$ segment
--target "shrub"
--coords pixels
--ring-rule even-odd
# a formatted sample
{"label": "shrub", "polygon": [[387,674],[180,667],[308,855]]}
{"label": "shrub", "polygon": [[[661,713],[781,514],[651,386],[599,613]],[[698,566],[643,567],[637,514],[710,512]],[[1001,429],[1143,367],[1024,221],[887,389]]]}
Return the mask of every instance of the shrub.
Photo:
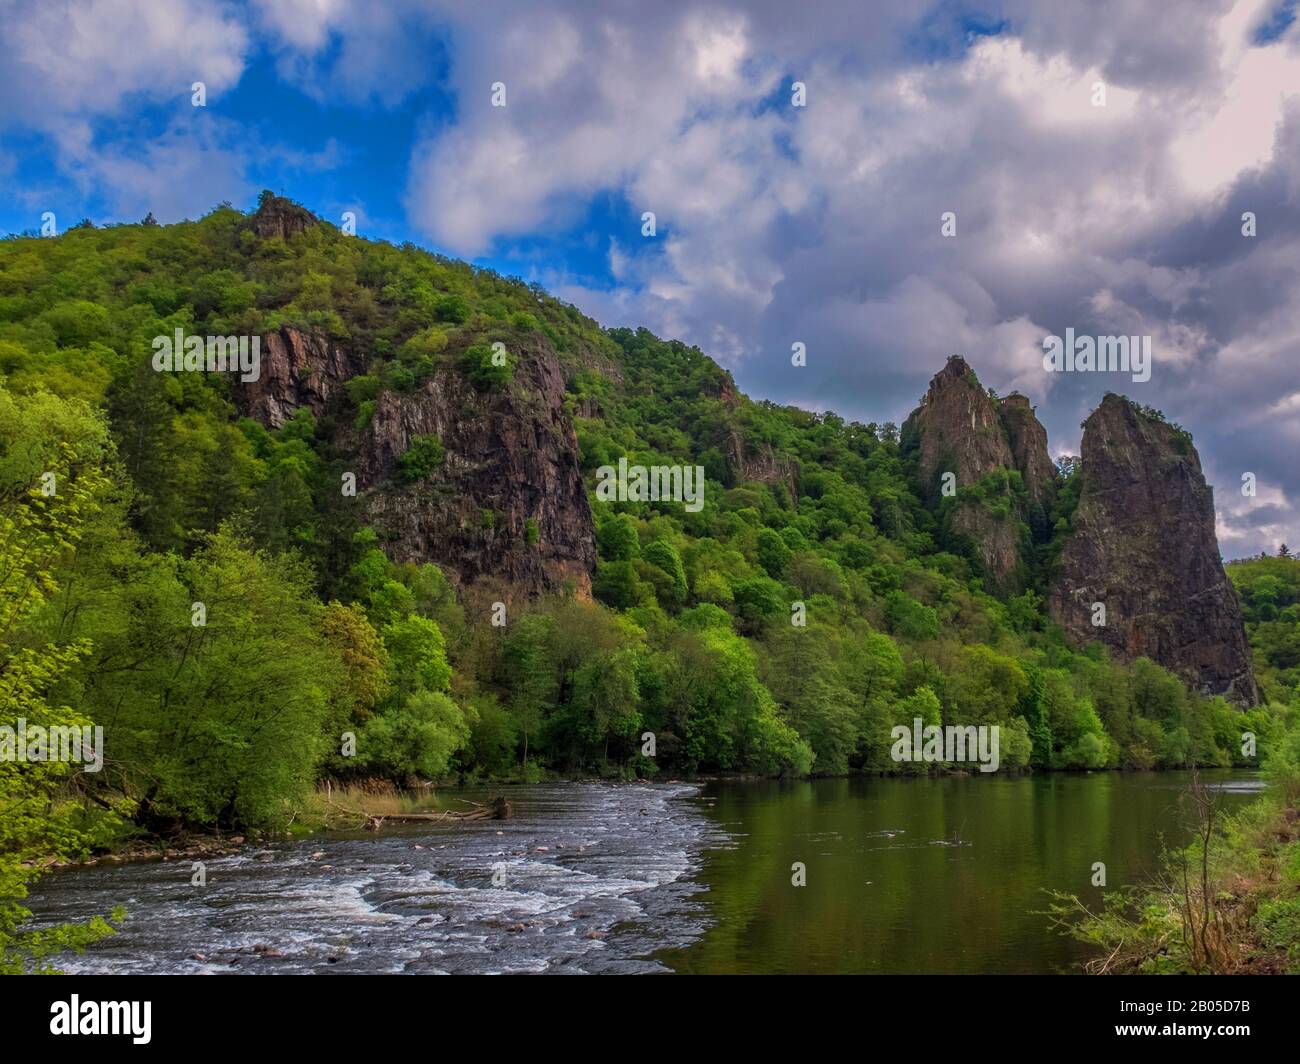
{"label": "shrub", "polygon": [[437,435],[423,435],[414,437],[397,463],[399,474],[404,481],[413,482],[428,477],[443,460],[443,448]]}

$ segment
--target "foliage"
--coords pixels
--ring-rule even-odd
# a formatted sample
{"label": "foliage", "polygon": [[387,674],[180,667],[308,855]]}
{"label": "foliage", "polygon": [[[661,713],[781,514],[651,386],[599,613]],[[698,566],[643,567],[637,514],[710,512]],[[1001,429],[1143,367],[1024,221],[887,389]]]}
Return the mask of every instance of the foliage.
{"label": "foliage", "polygon": [[[19,432],[42,456],[95,439],[102,505],[79,516],[83,534],[33,567],[42,599],[11,625],[9,659],[52,645],[47,674],[23,696],[113,719],[113,761],[87,788],[137,828],[274,827],[291,820],[304,792],[323,776],[388,778],[670,771],[913,772],[890,759],[889,729],[901,714],[1003,728],[1006,769],[1142,768],[1255,763],[1241,748],[1243,729],[1269,740],[1300,695],[1300,566],[1290,556],[1231,564],[1267,704],[1247,714],[1195,692],[1150,662],[1115,663],[1098,647],[1071,647],[1045,614],[1046,591],[1082,486],[1077,461],[1062,460],[1051,512],[1037,516],[1026,583],[1005,600],[987,594],[971,546],[952,534],[944,507],[925,505],[897,428],[745,399],[725,371],[698,349],[636,329],[605,329],[536,286],[434,255],[345,235],[324,223],[288,238],[259,238],[241,214],[224,205],[195,223],[80,228],[55,239],[16,239],[0,244],[0,373]],[[435,374],[462,375],[474,389],[532,402],[514,371],[539,343],[557,353],[597,529],[591,603],[567,593],[511,603],[506,628],[491,627],[482,590],[455,586],[435,565],[396,564],[339,494],[340,438],[369,431],[395,391],[414,392]],[[228,377],[151,371],[150,340],[178,329],[215,334],[260,334],[291,324],[373,356],[319,423],[304,407],[274,430],[244,417]],[[703,468],[706,490],[698,512],[673,501],[607,503],[594,499],[597,468],[628,463]],[[1003,474],[964,489],[960,504],[1011,515],[1025,490],[1017,474]],[[400,483],[424,482],[444,460],[438,437],[413,437],[394,472]],[[32,484],[27,442],[0,453],[4,483]],[[502,536],[502,508],[481,498],[470,533]],[[522,544],[544,554],[538,514],[523,515]],[[657,736],[654,762],[639,753],[644,730]],[[192,604],[202,600],[207,624],[191,624]]]}
{"label": "foliage", "polygon": [[442,443],[436,435],[421,435],[412,438],[407,448],[396,462],[400,477],[407,482],[414,482],[428,477],[442,462],[444,457]]}
{"label": "foliage", "polygon": [[[16,732],[22,721],[28,729],[91,728],[95,720],[53,695],[58,685],[90,653],[90,644],[79,639],[25,641],[20,634],[31,616],[59,596],[58,574],[102,503],[108,485],[103,470],[110,453],[105,425],[81,403],[39,393],[20,404],[0,386],[0,723]],[[21,904],[42,863],[49,858],[74,858],[85,853],[100,831],[81,816],[75,797],[83,771],[71,761],[20,760],[13,749],[0,762],[0,974],[52,970],[48,958],[69,949],[79,950],[113,932],[124,912],[36,931],[22,927],[30,912]]]}

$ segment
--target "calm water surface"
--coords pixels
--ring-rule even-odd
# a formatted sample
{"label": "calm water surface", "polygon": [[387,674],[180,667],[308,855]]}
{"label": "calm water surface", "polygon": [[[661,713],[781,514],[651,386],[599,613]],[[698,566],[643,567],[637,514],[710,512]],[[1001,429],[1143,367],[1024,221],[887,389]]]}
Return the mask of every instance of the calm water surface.
{"label": "calm water surface", "polygon": [[[1093,904],[1102,892],[1091,886],[1093,862],[1104,862],[1109,886],[1145,881],[1155,866],[1162,837],[1171,844],[1187,841],[1177,800],[1189,777],[1183,773],[1093,774],[998,778],[862,779],[712,785],[699,799],[732,838],[731,847],[710,852],[700,874],[713,922],[698,941],[660,955],[660,961],[681,972],[802,973],[1033,973],[1061,971],[1087,956],[1081,946],[1047,928],[1047,888],[1068,891]],[[1206,773],[1229,811],[1249,801],[1262,786],[1252,774],[1226,772]],[[806,866],[806,887],[791,886],[791,865],[798,860]]]}
{"label": "calm water surface", "polygon": [[[1183,842],[1178,803],[1183,774],[1091,774],[1035,777],[670,784],[561,783],[507,789],[517,815],[510,821],[392,827],[379,834],[337,833],[263,847],[207,861],[207,887],[192,887],[190,862],[158,862],[63,871],[42,879],[29,904],[42,922],[83,918],[124,903],[130,915],[120,934],[61,964],[69,972],[271,973],[275,972],[710,973],[1050,972],[1065,969],[1083,956],[1078,946],[1046,928],[1047,888],[1062,889],[1095,902],[1091,865],[1103,861],[1110,886],[1142,880],[1155,866],[1161,838]],[[1249,773],[1207,773],[1229,810],[1249,801],[1260,785]],[[795,861],[806,867],[806,887],[790,883]]]}

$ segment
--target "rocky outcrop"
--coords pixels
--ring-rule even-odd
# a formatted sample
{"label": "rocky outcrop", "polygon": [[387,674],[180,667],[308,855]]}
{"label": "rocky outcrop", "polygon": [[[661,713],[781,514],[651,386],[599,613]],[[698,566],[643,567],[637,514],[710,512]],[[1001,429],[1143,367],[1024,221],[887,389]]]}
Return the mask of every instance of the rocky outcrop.
{"label": "rocky outcrop", "polygon": [[[528,592],[558,590],[569,582],[580,596],[588,596],[595,563],[594,526],[580,470],[576,432],[564,408],[565,376],[547,341],[538,336],[511,345],[518,362],[511,384],[499,390],[480,391],[454,366],[454,354],[411,395],[386,390],[378,397],[373,417],[358,439],[358,485],[370,524],[376,528],[391,556],[400,561],[435,561],[467,583],[487,576]],[[436,436],[442,447],[443,459],[429,475],[408,484],[400,474],[397,463],[417,437]]]}
{"label": "rocky outcrop", "polygon": [[1038,420],[1028,398],[1019,393],[1012,393],[1000,401],[999,412],[1006,431],[1015,468],[1020,472],[1027,496],[1029,524],[1036,535],[1043,535],[1050,531],[1049,524],[1051,508],[1056,488],[1056,470],[1050,456],[1046,430]]}
{"label": "rocky outcrop", "polygon": [[799,498],[799,467],[797,461],[790,456],[778,453],[770,444],[753,441],[747,438],[739,423],[728,415],[742,404],[742,397],[730,372],[717,368],[717,396],[726,408],[725,454],[732,484],[757,483],[784,486],[791,504],[797,506]]}
{"label": "rocky outcrop", "polygon": [[242,385],[247,412],[267,426],[278,429],[300,407],[308,407],[318,419],[347,379],[363,371],[362,360],[322,334],[309,333],[287,326],[260,338],[260,372],[258,380]]}
{"label": "rocky outcrop", "polygon": [[286,198],[273,195],[269,190],[261,194],[258,207],[249,220],[253,232],[261,239],[279,237],[285,240],[320,223],[317,217],[304,207]]}
{"label": "rocky outcrop", "polygon": [[987,474],[1016,468],[1016,461],[998,403],[987,393],[968,364],[960,356],[953,356],[931,382],[921,404],[905,422],[900,436],[904,452],[915,453],[922,497],[933,507],[942,502],[944,475],[951,472],[957,494],[948,518],[950,531],[967,539],[981,561],[989,590],[1005,594],[1018,590],[1022,579],[1021,521],[1025,516],[1014,499],[997,500],[1001,507],[989,506],[990,501],[973,494]]}
{"label": "rocky outcrop", "polygon": [[994,469],[1014,467],[1013,456],[996,403],[983,388],[971,367],[960,356],[952,356],[932,380],[921,404],[904,423],[901,436],[905,448],[919,450],[919,470],[923,495],[930,503],[940,498],[941,479],[944,472],[953,472],[957,488],[969,488]]}
{"label": "rocky outcrop", "polygon": [[[1218,552],[1212,489],[1206,484],[1195,447],[1183,431],[1143,412],[1127,399],[1110,394],[1084,424],[1081,495],[1050,595],[1050,614],[1076,641],[1101,640],[1123,661],[1145,656],[1171,670],[1208,694],[1222,694],[1241,705],[1253,705],[1259,700],[1241,614]],[[1105,607],[1105,625],[1093,626],[1093,616],[1101,616],[1094,603]]]}
{"label": "rocky outcrop", "polygon": [[[1258,700],[1242,618],[1218,552],[1212,494],[1188,435],[1113,394],[1084,423],[1081,495],[1049,594],[1050,615],[1077,643],[1100,639],[1123,661],[1146,656],[1205,691],[1249,706]],[[933,380],[919,408],[906,420],[901,437],[904,452],[915,455],[922,496],[946,515],[950,532],[967,538],[983,564],[989,589],[1004,594],[1018,590],[1028,544],[1022,521],[1038,542],[1046,541],[1057,481],[1044,430],[1026,397],[1015,393],[998,402],[985,391],[966,362],[954,356]],[[1003,497],[976,486],[998,469],[1018,470],[1025,492]],[[944,510],[940,491],[944,472],[954,473],[957,496]],[[1095,603],[1105,606],[1105,625],[1094,626]]]}
{"label": "rocky outcrop", "polygon": [[[594,525],[581,474],[576,433],[565,407],[565,377],[550,344],[539,334],[510,344],[517,361],[512,382],[497,390],[479,390],[457,367],[459,352],[448,350],[437,370],[410,394],[382,390],[367,425],[358,429],[343,383],[367,369],[369,360],[322,335],[286,327],[261,338],[262,376],[239,393],[247,414],[275,429],[305,406],[319,419],[333,413],[334,447],[350,461],[365,522],[376,529],[387,552],[395,561],[434,562],[464,585],[486,576],[513,591],[529,594],[571,586],[578,595],[588,597],[595,563]],[[408,479],[399,462],[418,437],[436,437],[443,457],[426,475]]]}

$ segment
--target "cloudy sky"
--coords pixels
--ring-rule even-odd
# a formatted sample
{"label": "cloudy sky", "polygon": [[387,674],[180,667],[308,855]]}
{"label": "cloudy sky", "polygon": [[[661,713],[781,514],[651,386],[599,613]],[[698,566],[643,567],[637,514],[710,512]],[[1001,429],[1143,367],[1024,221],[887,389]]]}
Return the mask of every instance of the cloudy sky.
{"label": "cloudy sky", "polygon": [[[1193,432],[1218,502],[1221,546],[1227,558],[1300,543],[1300,38],[1293,0],[1011,0],[983,3],[835,0],[824,3],[465,2],[268,0],[242,5],[189,0],[0,0],[0,233],[37,229],[46,210],[61,224],[198,217],[225,199],[247,209],[268,186],[335,220],[351,209],[364,236],[415,243],[539,282],[608,325],[638,325],[697,344],[731,369],[749,394],[872,421],[903,420],[947,355],[962,353],[991,387],[1030,395],[1058,453],[1078,453],[1081,420],[1108,390],[1154,405]],[[1123,374],[1045,373],[1042,339],[1065,332],[1151,336],[1154,364],[1145,384]],[[792,343],[806,344],[807,366],[791,366]],[[205,83],[206,107],[192,106],[193,82]],[[1259,481],[1255,498],[1240,493],[1245,472]],[[956,214],[956,236],[941,234],[943,213]],[[643,212],[655,213],[656,235],[642,236]],[[1243,213],[1253,213],[1257,235],[1243,236]],[[505,85],[505,107],[493,106],[493,84]],[[805,86],[805,107],[794,106],[793,83]]]}

